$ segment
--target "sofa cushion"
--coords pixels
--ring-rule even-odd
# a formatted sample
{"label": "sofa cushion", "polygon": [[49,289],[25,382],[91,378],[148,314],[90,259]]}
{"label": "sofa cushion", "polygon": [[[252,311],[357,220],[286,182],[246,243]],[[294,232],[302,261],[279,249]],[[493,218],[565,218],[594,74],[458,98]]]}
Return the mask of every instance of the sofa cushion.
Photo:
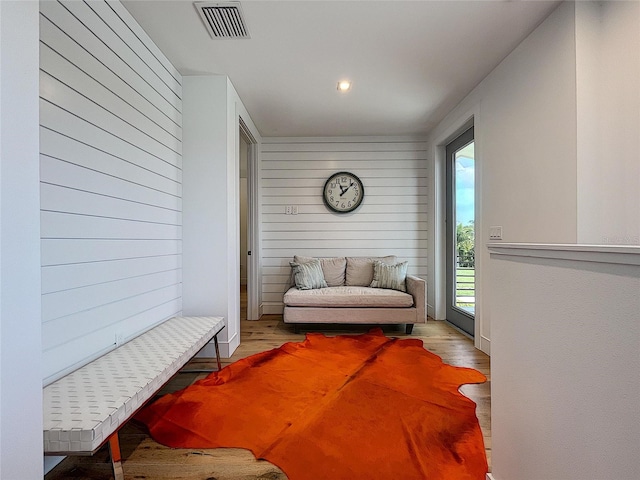
{"label": "sofa cushion", "polygon": [[[324,278],[328,286],[340,286],[345,284],[346,257],[333,257],[331,258],[318,258],[323,272]],[[313,257],[299,256],[295,255],[294,258],[294,262],[299,263],[307,263],[317,259]]]}
{"label": "sofa cushion", "polygon": [[293,271],[296,287],[301,290],[324,288],[328,286],[324,279],[323,272],[319,261],[317,259],[312,261],[304,263],[290,262]]}
{"label": "sofa cushion", "polygon": [[377,257],[346,257],[346,280],[345,284],[348,286],[364,286],[369,287],[373,280],[374,268],[373,264],[374,260],[378,260],[386,264],[393,265],[397,261],[396,256]]}
{"label": "sofa cushion", "polygon": [[398,307],[413,307],[413,296],[396,290],[354,286],[340,286],[311,290],[299,290],[293,287],[284,294],[284,302],[286,306],[309,307]]}
{"label": "sofa cushion", "polygon": [[408,266],[408,262],[406,261],[392,265],[388,265],[377,260],[374,263],[374,272],[373,279],[370,285],[373,288],[394,289],[402,292],[406,292],[406,277]]}

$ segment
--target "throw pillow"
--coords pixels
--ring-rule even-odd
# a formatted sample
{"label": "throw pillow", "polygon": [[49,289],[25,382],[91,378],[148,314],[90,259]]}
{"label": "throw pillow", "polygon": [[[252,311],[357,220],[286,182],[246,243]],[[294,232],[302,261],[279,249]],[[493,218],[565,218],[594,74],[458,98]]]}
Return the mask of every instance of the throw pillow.
{"label": "throw pillow", "polygon": [[303,290],[307,290],[327,287],[327,283],[324,279],[323,272],[319,260],[316,259],[306,263],[290,262],[294,275],[295,283],[298,289]]}
{"label": "throw pillow", "polygon": [[370,285],[373,288],[386,288],[406,292],[406,276],[408,267],[408,263],[407,261],[391,265],[386,264],[377,260],[374,263],[374,272],[373,279]]}

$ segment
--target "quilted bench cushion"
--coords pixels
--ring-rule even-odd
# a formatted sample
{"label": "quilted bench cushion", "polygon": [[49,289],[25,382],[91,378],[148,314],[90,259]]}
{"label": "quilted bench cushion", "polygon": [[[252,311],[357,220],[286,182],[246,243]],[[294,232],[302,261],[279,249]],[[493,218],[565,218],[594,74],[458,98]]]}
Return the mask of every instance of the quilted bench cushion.
{"label": "quilted bench cushion", "polygon": [[284,304],[288,306],[303,307],[382,307],[386,308],[413,307],[413,297],[409,294],[394,290],[356,286],[339,286],[310,290],[299,290],[294,287],[288,290],[284,296]]}

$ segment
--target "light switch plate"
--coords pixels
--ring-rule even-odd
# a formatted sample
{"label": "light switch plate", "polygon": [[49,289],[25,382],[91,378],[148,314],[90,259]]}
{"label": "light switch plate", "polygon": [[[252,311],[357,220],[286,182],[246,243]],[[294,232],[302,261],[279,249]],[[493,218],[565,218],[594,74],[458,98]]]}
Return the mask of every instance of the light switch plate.
{"label": "light switch plate", "polygon": [[490,226],[489,229],[489,239],[492,240],[502,240],[502,226]]}

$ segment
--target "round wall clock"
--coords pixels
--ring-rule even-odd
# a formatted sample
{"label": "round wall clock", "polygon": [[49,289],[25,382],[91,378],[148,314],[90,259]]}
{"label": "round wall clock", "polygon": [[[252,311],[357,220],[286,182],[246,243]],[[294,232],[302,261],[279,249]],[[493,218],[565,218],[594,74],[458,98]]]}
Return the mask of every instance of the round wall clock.
{"label": "round wall clock", "polygon": [[362,202],[364,195],[364,188],[361,180],[354,174],[347,172],[338,172],[329,177],[324,185],[323,194],[323,198],[324,202],[328,208],[338,213],[347,213],[356,209]]}

